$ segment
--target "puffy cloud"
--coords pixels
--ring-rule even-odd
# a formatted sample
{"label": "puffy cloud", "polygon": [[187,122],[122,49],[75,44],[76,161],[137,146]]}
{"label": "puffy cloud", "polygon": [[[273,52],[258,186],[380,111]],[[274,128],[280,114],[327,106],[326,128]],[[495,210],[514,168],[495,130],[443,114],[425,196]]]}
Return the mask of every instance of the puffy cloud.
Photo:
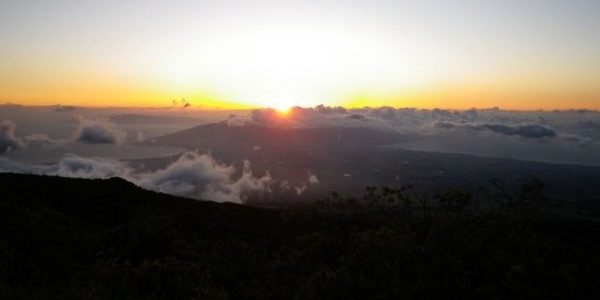
{"label": "puffy cloud", "polygon": [[[563,152],[581,153],[580,157],[589,156],[597,157],[600,150],[600,113],[596,111],[579,111],[575,110],[559,111],[510,111],[497,108],[460,110],[400,108],[385,107],[373,108],[369,107],[348,109],[322,106],[311,108],[293,107],[285,116],[272,109],[254,110],[246,116],[240,115],[228,120],[228,124],[235,126],[254,125],[269,127],[313,128],[336,127],[348,127],[353,128],[366,127],[399,133],[399,141],[394,147],[408,147],[413,150],[419,150],[420,145],[428,145],[424,150],[443,152],[447,151],[488,156],[497,156],[522,159],[525,152],[542,147],[548,151],[545,161],[565,162]],[[470,144],[475,142],[479,145],[478,151],[472,151]],[[500,146],[504,151],[497,150]],[[594,161],[591,159],[579,161]]]}
{"label": "puffy cloud", "polygon": [[[246,116],[232,116],[227,122],[232,125],[239,126],[250,124],[272,127],[369,127],[408,133],[427,134],[433,128],[447,129],[460,128],[492,132],[504,135],[532,138],[553,137],[561,135],[568,128],[575,130],[597,130],[600,126],[600,117],[597,112],[591,111],[558,111],[554,112],[538,111],[528,112],[508,111],[497,108],[460,110],[435,109],[394,108],[390,107],[345,109],[340,107],[329,107],[321,105],[311,108],[293,107],[285,116],[272,109],[261,109],[252,111]],[[581,121],[583,115],[587,119]]]}
{"label": "puffy cloud", "polygon": [[488,131],[499,134],[519,136],[527,138],[541,138],[548,137],[552,138],[557,136],[556,131],[548,126],[535,124],[513,125],[480,123],[457,123],[440,121],[433,124],[434,128],[449,129],[457,128],[474,130],[479,131]]}
{"label": "puffy cloud", "polygon": [[100,158],[86,158],[71,154],[66,154],[59,162],[50,169],[50,174],[64,177],[85,178],[102,178],[121,177],[128,179],[132,170],[124,163],[116,160]]}
{"label": "puffy cloud", "polygon": [[15,123],[9,120],[0,121],[0,155],[6,155],[13,151],[26,148],[33,147],[41,150],[53,148],[59,146],[62,142],[51,138],[45,134],[38,134],[38,133],[29,135],[22,138],[15,136],[15,131],[16,127]]}
{"label": "puffy cloud", "polygon": [[340,107],[329,107],[321,105],[313,108],[293,107],[284,115],[273,109],[260,109],[251,111],[248,117],[245,119],[239,117],[235,118],[235,121],[229,120],[227,124],[238,125],[246,125],[251,124],[269,127],[315,128],[318,127],[379,127],[383,128],[387,125],[380,121],[378,117],[374,117],[368,114],[368,110],[350,110]]}
{"label": "puffy cloud", "polygon": [[318,184],[319,182],[319,180],[317,176],[311,172],[309,170],[308,175],[308,183],[311,184]]}
{"label": "puffy cloud", "polygon": [[234,178],[236,169],[232,166],[219,163],[212,157],[206,154],[201,154],[190,152],[183,155],[175,162],[164,169],[152,173],[140,174],[137,181],[140,186],[166,193],[202,199],[208,199],[220,202],[233,202],[240,203],[244,201],[248,193],[257,192],[267,192],[272,180],[269,174],[259,178],[253,176],[249,162],[245,162],[240,178]]}
{"label": "puffy cloud", "polygon": [[508,135],[516,135],[528,138],[556,137],[557,135],[553,129],[546,126],[534,124],[519,125],[515,126],[511,126],[500,124],[483,124],[475,127],[478,128],[484,128],[493,132]]}
{"label": "puffy cloud", "polygon": [[27,143],[31,143],[48,144],[53,144],[57,142],[57,141],[47,136],[49,135],[36,133],[37,134],[32,134],[27,136],[24,138]]}
{"label": "puffy cloud", "polygon": [[254,176],[250,167],[250,163],[246,161],[240,175],[236,175],[236,167],[220,163],[209,155],[189,152],[182,155],[178,160],[164,168],[153,172],[139,173],[122,161],[99,158],[86,158],[71,154],[65,155],[58,163],[49,165],[33,165],[17,162],[4,158],[0,158],[0,172],[7,173],[26,173],[78,178],[103,178],[120,177],[146,189],[180,196],[213,201],[243,203],[249,195],[262,195],[271,192],[271,185],[275,183],[268,173],[261,177]]}
{"label": "puffy cloud", "polygon": [[458,125],[452,122],[449,122],[442,121],[438,122],[434,122],[433,124],[433,127],[437,128],[446,129],[453,129],[457,127],[459,127],[462,125],[458,124]]}
{"label": "puffy cloud", "polygon": [[594,140],[591,138],[577,135],[569,134],[565,134],[560,136],[561,140],[567,143],[573,143],[585,148],[590,148],[594,146]]}
{"label": "puffy cloud", "polygon": [[[298,196],[303,194],[308,188],[309,186],[317,184],[320,182],[317,176],[313,173],[309,171],[307,172],[308,178],[307,182],[301,184],[297,186],[293,187],[294,190]],[[286,181],[286,186],[287,184],[289,189],[289,185]]]}
{"label": "puffy cloud", "polygon": [[588,120],[584,121],[581,121],[576,124],[576,126],[582,129],[589,130],[595,130],[600,131],[600,121],[592,120]]}
{"label": "puffy cloud", "polygon": [[23,142],[19,138],[15,137],[14,133],[16,126],[12,121],[8,120],[0,121],[0,155],[6,154],[12,151],[19,149],[23,146]]}
{"label": "puffy cloud", "polygon": [[75,133],[76,141],[79,142],[89,144],[120,144],[126,139],[126,133],[118,128],[113,124],[105,120],[98,120],[80,119],[80,125]]}
{"label": "puffy cloud", "polygon": [[114,177],[122,177],[126,179],[130,178],[132,171],[125,163],[116,160],[99,158],[86,158],[71,154],[66,154],[60,161],[55,164],[41,165],[35,165],[18,162],[5,158],[0,158],[0,172],[5,173],[20,173],[42,175],[47,175],[77,178],[102,179]]}
{"label": "puffy cloud", "polygon": [[54,111],[57,112],[71,112],[76,110],[78,108],[74,106],[68,106],[58,105],[54,107]]}
{"label": "puffy cloud", "polygon": [[0,173],[7,173],[30,174],[43,175],[48,174],[46,171],[50,169],[46,166],[36,165],[32,165],[14,161],[4,157],[0,157]]}
{"label": "puffy cloud", "polygon": [[302,186],[298,186],[294,187],[294,189],[296,193],[298,196],[303,194],[306,190],[307,189],[307,185],[300,185]]}

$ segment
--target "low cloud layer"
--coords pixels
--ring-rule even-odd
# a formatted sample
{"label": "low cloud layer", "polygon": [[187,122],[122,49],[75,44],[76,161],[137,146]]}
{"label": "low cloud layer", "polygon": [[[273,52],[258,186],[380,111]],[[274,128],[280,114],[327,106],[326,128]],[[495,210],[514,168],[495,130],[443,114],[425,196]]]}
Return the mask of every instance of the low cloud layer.
{"label": "low cloud layer", "polygon": [[261,177],[254,176],[249,162],[245,162],[240,174],[236,175],[237,171],[234,166],[219,163],[211,155],[189,152],[184,154],[176,161],[164,168],[151,172],[137,172],[124,162],[109,159],[97,158],[86,158],[70,154],[65,155],[58,163],[50,165],[33,165],[16,162],[0,156],[0,172],[7,173],[22,173],[79,178],[103,178],[120,177],[146,189],[174,195],[220,202],[227,202],[242,203],[251,195],[261,196],[269,193],[271,185],[275,182],[268,173]]}
{"label": "low cloud layer", "polygon": [[[544,162],[600,164],[600,112],[587,110],[545,111],[509,111],[496,108],[461,110],[403,108],[382,107],[350,109],[320,105],[308,108],[294,107],[286,115],[269,108],[229,116],[226,123],[232,126],[252,126],[310,128],[334,127],[369,128],[391,131],[403,136],[397,146],[402,147],[411,142],[411,150],[461,153],[528,160],[539,156],[531,153],[545,152]],[[77,148],[113,145],[117,147],[127,143],[125,129],[131,135],[129,142],[140,141],[148,138],[140,128],[114,124],[108,121],[109,113],[92,110],[77,109],[77,113],[86,116],[78,118],[70,114],[55,113],[53,107],[44,112],[27,107],[9,108],[5,106],[2,118],[16,121],[16,125],[10,121],[0,121],[0,155],[23,157],[40,149],[65,148],[64,152],[77,152]],[[17,118],[26,112],[29,120],[36,120],[36,124]],[[164,124],[157,123],[155,128],[166,128]],[[187,102],[177,100],[177,108]],[[172,110],[174,114],[181,114],[183,110]],[[219,120],[223,115],[209,121]],[[173,132],[183,129],[178,126]],[[426,148],[419,147],[426,144]]]}
{"label": "low cloud layer", "polygon": [[101,120],[96,120],[80,119],[80,125],[75,134],[77,142],[89,144],[119,144],[123,143],[126,137],[126,133],[118,128],[113,124],[107,121]]}
{"label": "low cloud layer", "polygon": [[8,120],[0,121],[0,155],[2,155],[18,149],[23,146],[23,142],[19,138],[15,137],[15,127],[16,127],[14,123]]}
{"label": "low cloud layer", "polygon": [[318,128],[323,127],[368,127],[405,133],[421,135],[442,134],[449,129],[470,131],[471,132],[490,133],[528,139],[551,138],[569,136],[587,137],[593,140],[600,140],[600,112],[583,110],[559,111],[505,111],[497,108],[485,109],[473,109],[462,111],[457,110],[400,108],[385,107],[373,108],[346,109],[341,107],[329,107],[320,105],[312,108],[293,107],[285,116],[273,109],[261,109],[252,111],[246,116],[231,116],[228,120],[228,124],[235,126],[256,125],[270,127]]}
{"label": "low cloud layer", "polygon": [[267,193],[272,180],[268,173],[261,177],[254,177],[249,162],[245,161],[241,176],[235,178],[236,169],[232,166],[219,163],[211,155],[189,152],[184,154],[176,161],[165,168],[151,173],[138,174],[134,180],[139,185],[145,188],[171,194],[201,199],[208,199],[220,202],[232,202],[239,203],[243,202],[249,193]]}
{"label": "low cloud layer", "polygon": [[552,138],[557,136],[557,133],[551,128],[545,125],[531,124],[516,125],[496,124],[481,123],[481,124],[462,123],[444,122],[437,122],[433,124],[435,128],[450,129],[454,129],[459,128],[480,131],[489,131],[494,133],[512,136],[518,136],[526,138],[543,138],[547,137]]}
{"label": "low cloud layer", "polygon": [[273,109],[260,109],[252,111],[246,116],[231,115],[229,119],[230,126],[241,126],[251,124],[272,127],[282,126],[291,127],[360,127],[366,126],[399,131],[420,131],[438,123],[440,128],[459,127],[475,130],[486,130],[502,134],[526,137],[549,137],[560,134],[556,129],[581,130],[587,130],[594,131],[600,129],[600,112],[582,110],[560,111],[507,111],[496,108],[486,109],[455,110],[435,109],[395,108],[389,107],[346,109],[342,107],[329,107],[321,105],[307,108],[299,107],[291,108],[289,112],[284,115]]}
{"label": "low cloud layer", "polygon": [[226,122],[231,126],[252,126],[306,128],[341,127],[359,128],[364,127],[394,132],[402,136],[404,141],[394,146],[415,150],[461,153],[477,155],[561,163],[600,164],[600,112],[590,110],[540,111],[507,111],[498,108],[459,110],[402,108],[394,108],[390,107],[346,109],[341,107],[329,107],[320,105],[312,108],[293,107],[286,115],[272,109],[255,110],[244,116],[231,116]]}
{"label": "low cloud layer", "polygon": [[57,105],[54,107],[54,111],[57,112],[72,112],[78,109],[76,108],[78,107],[66,105]]}

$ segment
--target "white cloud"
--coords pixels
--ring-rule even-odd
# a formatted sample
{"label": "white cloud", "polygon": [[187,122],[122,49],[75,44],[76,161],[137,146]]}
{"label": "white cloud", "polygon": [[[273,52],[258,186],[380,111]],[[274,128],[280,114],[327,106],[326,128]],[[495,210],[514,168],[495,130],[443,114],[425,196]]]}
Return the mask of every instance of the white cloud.
{"label": "white cloud", "polygon": [[24,144],[19,138],[15,137],[14,133],[16,126],[12,121],[8,120],[4,120],[0,122],[0,155],[2,155],[21,148]]}
{"label": "white cloud", "polygon": [[0,158],[0,172],[7,173],[28,173],[42,175],[50,175],[79,178],[103,178],[120,177],[146,189],[175,195],[220,202],[228,202],[243,203],[249,195],[260,195],[269,193],[271,186],[275,182],[268,173],[261,177],[254,176],[248,161],[244,162],[244,166],[240,176],[236,176],[236,170],[234,166],[219,163],[211,155],[189,152],[184,154],[176,161],[164,168],[153,172],[137,173],[124,162],[110,159],[96,158],[86,158],[71,154],[65,155],[58,163],[50,165],[33,165],[16,162],[5,158]]}
{"label": "white cloud", "polygon": [[88,144],[120,144],[124,142],[127,135],[124,131],[120,129],[115,125],[107,120],[96,120],[80,118],[80,124],[75,133],[75,141]]}

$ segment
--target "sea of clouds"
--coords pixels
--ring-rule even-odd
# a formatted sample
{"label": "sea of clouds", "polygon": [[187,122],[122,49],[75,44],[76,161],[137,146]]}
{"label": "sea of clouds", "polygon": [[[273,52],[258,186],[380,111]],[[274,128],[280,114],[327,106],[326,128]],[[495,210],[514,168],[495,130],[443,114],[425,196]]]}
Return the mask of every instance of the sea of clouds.
{"label": "sea of clouds", "polygon": [[164,193],[192,198],[224,202],[243,203],[250,194],[262,195],[270,192],[271,187],[276,183],[269,174],[259,177],[253,175],[249,162],[245,161],[241,175],[236,175],[236,170],[234,166],[217,162],[211,155],[187,152],[165,168],[154,171],[140,172],[131,167],[125,162],[112,159],[100,158],[88,158],[70,154],[65,155],[60,161],[54,164],[41,165],[27,164],[0,157],[0,172],[7,173],[19,173],[79,178],[102,179],[117,177],[125,179],[143,188]]}
{"label": "sea of clouds", "polygon": [[[600,112],[588,110],[546,111],[508,111],[495,108],[462,110],[395,108],[388,107],[349,109],[319,105],[311,108],[294,107],[285,115],[273,109],[262,109],[232,114],[225,121],[231,126],[255,126],[309,128],[332,127],[364,127],[393,132],[409,137],[403,143],[387,146],[422,151],[449,152],[556,163],[570,163],[586,165],[600,165]],[[194,198],[242,203],[251,195],[269,194],[273,189],[294,191],[301,195],[309,186],[320,182],[315,174],[309,173],[305,183],[293,186],[283,179],[275,180],[267,173],[261,176],[254,176],[248,161],[238,170],[232,165],[216,161],[211,155],[193,152],[185,152],[175,161],[160,169],[152,171],[135,170],[125,162],[109,157],[85,157],[68,152],[70,145],[78,144],[96,147],[103,145],[114,145],[118,148],[127,143],[127,131],[104,117],[94,118],[89,115],[77,116],[71,132],[62,138],[53,138],[41,130],[45,127],[63,126],[59,121],[40,123],[40,133],[18,135],[18,124],[7,118],[0,120],[0,172],[26,173],[87,178],[106,178],[118,176],[150,190]],[[34,164],[12,159],[12,154],[28,149],[43,152],[58,147],[64,149],[65,153],[59,161],[49,164]],[[69,107],[58,107],[45,114],[71,114],[77,109]]]}
{"label": "sea of clouds", "polygon": [[402,108],[383,107],[373,108],[346,109],[341,107],[329,107],[320,105],[312,108],[293,107],[284,117],[279,111],[271,109],[255,110],[246,115],[231,115],[227,122],[232,126],[245,126],[252,125],[276,127],[316,128],[323,127],[366,127],[395,132],[412,138],[395,146],[401,148],[420,151],[447,152],[555,163],[564,163],[588,165],[600,165],[600,113],[592,110],[541,111],[509,111],[496,108],[460,110]]}

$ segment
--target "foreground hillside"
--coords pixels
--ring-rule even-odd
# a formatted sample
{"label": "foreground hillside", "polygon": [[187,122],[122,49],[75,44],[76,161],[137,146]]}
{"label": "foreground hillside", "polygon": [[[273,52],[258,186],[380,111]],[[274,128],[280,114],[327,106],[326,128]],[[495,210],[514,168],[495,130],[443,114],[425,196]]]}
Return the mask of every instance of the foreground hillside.
{"label": "foreground hillside", "polygon": [[321,299],[474,298],[600,298],[600,281],[596,278],[600,268],[600,227],[597,223],[575,219],[544,218],[544,198],[538,182],[527,183],[515,194],[494,193],[482,203],[466,192],[454,191],[425,198],[412,196],[408,190],[369,190],[365,197],[357,200],[336,197],[313,208],[291,211],[259,209],[245,206],[194,201],[142,190],[120,179],[90,180],[24,175],[0,174],[0,298],[5,299]]}

